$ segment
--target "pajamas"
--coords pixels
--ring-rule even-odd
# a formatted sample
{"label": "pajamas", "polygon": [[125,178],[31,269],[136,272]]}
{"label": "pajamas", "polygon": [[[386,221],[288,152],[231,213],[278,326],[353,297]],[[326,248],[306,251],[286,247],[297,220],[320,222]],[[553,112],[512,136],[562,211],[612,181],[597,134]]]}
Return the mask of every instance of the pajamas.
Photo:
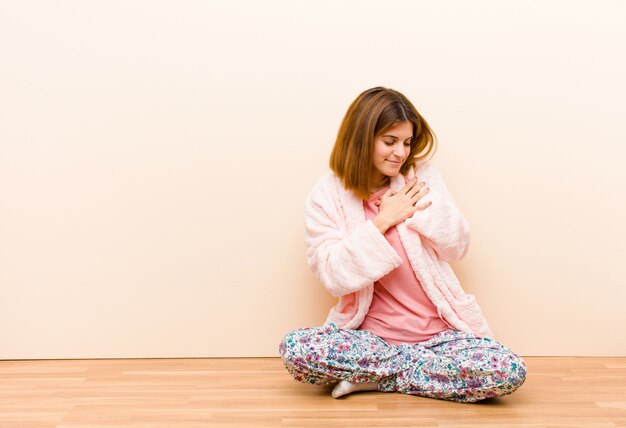
{"label": "pajamas", "polygon": [[279,352],[286,368],[296,381],[317,385],[332,385],[344,379],[354,383],[379,382],[378,390],[384,392],[395,392],[461,402],[473,402],[486,398],[511,394],[525,382],[526,365],[522,358],[491,338],[482,338],[472,334],[450,329],[441,332],[427,340],[416,344],[392,345],[367,330],[354,330],[340,329],[331,323],[321,327],[298,329],[287,334],[279,345]]}

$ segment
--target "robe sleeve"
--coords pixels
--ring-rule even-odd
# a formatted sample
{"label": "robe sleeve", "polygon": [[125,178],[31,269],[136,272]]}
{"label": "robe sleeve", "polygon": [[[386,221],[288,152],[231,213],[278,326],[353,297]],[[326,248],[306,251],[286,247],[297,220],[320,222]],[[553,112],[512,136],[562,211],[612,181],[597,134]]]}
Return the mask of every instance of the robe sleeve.
{"label": "robe sleeve", "polygon": [[332,196],[331,186],[327,183],[327,187],[317,186],[305,201],[305,239],[307,247],[307,262],[312,271],[333,296],[338,297],[358,291],[370,285],[391,271],[403,262],[394,249],[376,227],[371,220],[359,224],[350,231],[346,230],[345,221],[341,220],[342,211]]}

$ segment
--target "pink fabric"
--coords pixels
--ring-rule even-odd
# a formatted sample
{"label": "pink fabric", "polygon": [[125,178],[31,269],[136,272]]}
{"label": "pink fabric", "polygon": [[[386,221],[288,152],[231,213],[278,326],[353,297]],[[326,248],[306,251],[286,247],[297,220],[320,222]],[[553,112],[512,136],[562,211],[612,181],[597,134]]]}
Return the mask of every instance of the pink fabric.
{"label": "pink fabric", "polygon": [[[325,324],[334,323],[337,327],[345,329],[358,329],[369,310],[374,294],[374,283],[402,264],[402,260],[396,251],[370,220],[366,219],[362,200],[344,187],[340,179],[330,171],[316,182],[305,203],[305,239],[307,246],[307,262],[315,275],[329,292],[340,300],[329,312]],[[435,306],[440,317],[452,328],[485,337],[494,337],[474,295],[465,292],[448,262],[462,259],[466,253],[470,242],[469,226],[446,187],[443,178],[436,167],[429,162],[424,162],[410,169],[406,177],[400,173],[391,180],[391,189],[396,192],[403,188],[407,180],[416,175],[429,186],[430,191],[421,201],[433,203],[428,209],[417,211],[413,216],[396,226],[398,232],[411,265],[425,292]]]}
{"label": "pink fabric", "polygon": [[[384,236],[401,258],[402,264],[374,283],[374,293],[370,308],[358,330],[368,330],[388,342],[398,345],[402,343],[418,343],[429,339],[449,327],[440,317],[435,306],[425,293],[410,264],[408,257],[400,239],[397,229],[395,225],[387,230]],[[375,203],[390,187],[389,186],[371,195],[369,201],[363,203],[367,220],[373,220],[377,215],[379,210]]]}

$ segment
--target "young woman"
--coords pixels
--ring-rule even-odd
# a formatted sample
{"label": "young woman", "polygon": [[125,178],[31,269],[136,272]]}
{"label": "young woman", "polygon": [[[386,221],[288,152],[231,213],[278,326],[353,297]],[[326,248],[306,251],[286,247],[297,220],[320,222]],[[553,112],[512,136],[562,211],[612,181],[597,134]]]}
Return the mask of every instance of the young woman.
{"label": "young woman", "polygon": [[496,341],[473,295],[464,292],[448,262],[464,258],[470,239],[468,223],[459,210],[436,167],[427,160],[436,149],[436,140],[428,124],[406,97],[391,88],[375,87],[360,94],[349,108],[342,122],[330,159],[331,170],[317,182],[305,203],[305,234],[308,264],[327,290],[339,300],[322,327],[298,329],[286,335],[280,344],[279,351],[286,368],[296,381],[319,385],[336,385],[331,393],[334,399],[355,391],[370,390],[396,392],[463,402],[473,402],[486,398],[510,394],[524,383],[527,368],[521,357]]}

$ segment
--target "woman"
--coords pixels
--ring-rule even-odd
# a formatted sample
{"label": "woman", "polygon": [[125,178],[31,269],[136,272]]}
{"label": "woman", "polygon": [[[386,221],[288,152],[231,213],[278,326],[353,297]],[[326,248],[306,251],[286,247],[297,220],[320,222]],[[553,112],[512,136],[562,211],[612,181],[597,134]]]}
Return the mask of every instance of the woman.
{"label": "woman", "polygon": [[298,329],[286,335],[278,348],[288,372],[298,381],[318,385],[334,385],[332,396],[337,398],[355,391],[372,390],[410,394],[462,402],[473,402],[486,398],[510,394],[524,383],[527,368],[522,358],[496,341],[474,297],[464,292],[448,262],[464,258],[470,241],[468,224],[449,193],[437,168],[426,159],[435,152],[436,141],[430,127],[407,98],[392,89],[377,87],[365,91],[351,104],[340,127],[330,160],[330,171],[317,182],[305,203],[305,231],[308,264],[325,287],[339,302],[331,311],[323,327]]}

